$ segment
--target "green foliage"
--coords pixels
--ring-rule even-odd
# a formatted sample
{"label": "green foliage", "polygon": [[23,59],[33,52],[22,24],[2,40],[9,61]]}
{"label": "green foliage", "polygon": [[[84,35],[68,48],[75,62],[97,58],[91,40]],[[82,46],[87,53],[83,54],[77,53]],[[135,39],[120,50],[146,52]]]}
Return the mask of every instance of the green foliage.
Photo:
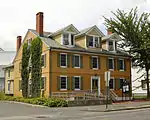
{"label": "green foliage", "polygon": [[42,46],[42,42],[40,38],[38,37],[34,39],[31,44],[31,62],[32,66],[31,75],[32,83],[31,87],[32,85],[31,92],[32,90],[31,94],[33,94],[30,96],[35,97],[39,97],[40,95],[41,90],[40,89],[41,73],[41,62]]}
{"label": "green foliage", "polygon": [[0,93],[0,100],[7,101],[11,101],[22,102],[32,104],[41,105],[51,107],[67,107],[68,106],[68,102],[64,100],[60,99],[52,98],[27,98],[19,97],[5,96],[4,94]]}
{"label": "green foliage", "polygon": [[146,72],[147,80],[147,97],[150,97],[149,86],[149,80],[148,75],[150,68],[150,24],[148,21],[149,14],[147,13],[145,13],[139,14],[137,8],[133,9],[129,12],[122,11],[118,9],[115,14],[113,11],[114,18],[105,18],[105,26],[106,24],[107,28],[111,28],[112,32],[114,32],[121,36],[122,40],[121,45],[120,43],[120,48],[123,48],[133,56],[132,61],[133,59],[133,65],[136,66],[140,67],[141,69],[145,68]]}
{"label": "green foliage", "polygon": [[23,46],[22,61],[21,78],[22,76],[22,85],[21,83],[22,93],[23,97],[27,98],[28,96],[28,86],[29,72],[29,68],[28,70],[29,66],[28,64],[29,64],[30,53],[30,49],[27,43],[26,42]]}

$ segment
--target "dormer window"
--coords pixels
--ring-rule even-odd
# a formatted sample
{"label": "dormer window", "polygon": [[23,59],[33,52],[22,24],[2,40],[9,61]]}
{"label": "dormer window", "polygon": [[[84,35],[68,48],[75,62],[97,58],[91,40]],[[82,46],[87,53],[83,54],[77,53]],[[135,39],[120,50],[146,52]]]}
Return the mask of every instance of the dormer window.
{"label": "dormer window", "polygon": [[64,33],[63,36],[63,45],[68,45],[73,46],[74,44],[74,38],[73,34],[69,33]]}
{"label": "dormer window", "polygon": [[115,41],[108,41],[108,50],[111,51],[115,51],[116,47],[115,49]]}
{"label": "dormer window", "polygon": [[88,36],[87,39],[87,46],[91,48],[96,48],[100,47],[99,37],[93,36]]}

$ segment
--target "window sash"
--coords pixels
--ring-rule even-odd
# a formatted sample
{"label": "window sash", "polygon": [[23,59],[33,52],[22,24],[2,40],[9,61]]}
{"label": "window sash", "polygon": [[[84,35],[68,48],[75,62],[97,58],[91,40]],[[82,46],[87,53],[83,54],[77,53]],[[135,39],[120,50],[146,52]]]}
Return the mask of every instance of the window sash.
{"label": "window sash", "polygon": [[46,54],[45,54],[43,55],[42,56],[41,63],[42,61],[42,67],[45,67],[46,65]]}
{"label": "window sash", "polygon": [[60,89],[63,90],[67,90],[67,76],[60,76]]}
{"label": "window sash", "polygon": [[114,70],[114,59],[113,58],[109,58],[108,61],[108,66],[110,70]]}
{"label": "window sash", "polygon": [[124,70],[124,60],[123,59],[119,59],[119,70]]}
{"label": "window sash", "polygon": [[81,77],[79,76],[74,76],[74,89],[76,90],[80,90],[81,88]]}
{"label": "window sash", "polygon": [[74,55],[74,63],[73,63],[75,68],[80,68],[80,55]]}
{"label": "window sash", "polygon": [[98,69],[98,57],[92,57],[92,68],[97,69]]}
{"label": "window sash", "polygon": [[67,54],[63,53],[61,53],[60,56],[60,66],[63,67],[67,67]]}
{"label": "window sash", "polygon": [[114,42],[113,41],[109,41],[108,43],[108,47],[109,51],[114,51]]}
{"label": "window sash", "polygon": [[74,35],[70,33],[64,33],[63,36],[62,40],[63,38],[63,45],[69,45],[73,46],[74,44]]}
{"label": "window sash", "polygon": [[88,46],[94,48],[100,47],[99,46],[100,42],[99,41],[99,37],[95,36],[89,36],[87,37],[88,41]]}

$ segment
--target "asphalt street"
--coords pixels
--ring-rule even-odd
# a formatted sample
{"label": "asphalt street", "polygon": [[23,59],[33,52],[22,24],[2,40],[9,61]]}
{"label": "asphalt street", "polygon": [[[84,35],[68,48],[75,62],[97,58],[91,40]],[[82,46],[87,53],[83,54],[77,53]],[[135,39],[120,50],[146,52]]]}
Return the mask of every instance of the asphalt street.
{"label": "asphalt street", "polygon": [[[107,112],[94,111],[90,110],[90,107],[78,107],[60,108],[55,108],[39,107],[35,107],[22,104],[14,103],[6,103],[0,102],[0,120],[117,120],[150,120],[150,109],[146,109],[130,110],[119,111]],[[94,108],[93,105],[92,107]],[[95,107],[97,107],[96,105]]]}

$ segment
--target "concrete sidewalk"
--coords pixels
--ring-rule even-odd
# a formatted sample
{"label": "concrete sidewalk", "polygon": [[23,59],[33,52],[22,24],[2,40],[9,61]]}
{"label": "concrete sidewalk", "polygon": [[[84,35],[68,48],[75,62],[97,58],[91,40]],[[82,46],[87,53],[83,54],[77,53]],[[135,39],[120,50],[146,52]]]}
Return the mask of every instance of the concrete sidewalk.
{"label": "concrete sidewalk", "polygon": [[110,105],[109,104],[107,109],[106,110],[106,105],[88,106],[82,108],[85,108],[81,110],[85,111],[98,112],[108,112],[115,111],[128,110],[139,109],[150,108],[150,101],[143,101],[137,102],[133,101],[130,101],[126,102],[114,103]]}

